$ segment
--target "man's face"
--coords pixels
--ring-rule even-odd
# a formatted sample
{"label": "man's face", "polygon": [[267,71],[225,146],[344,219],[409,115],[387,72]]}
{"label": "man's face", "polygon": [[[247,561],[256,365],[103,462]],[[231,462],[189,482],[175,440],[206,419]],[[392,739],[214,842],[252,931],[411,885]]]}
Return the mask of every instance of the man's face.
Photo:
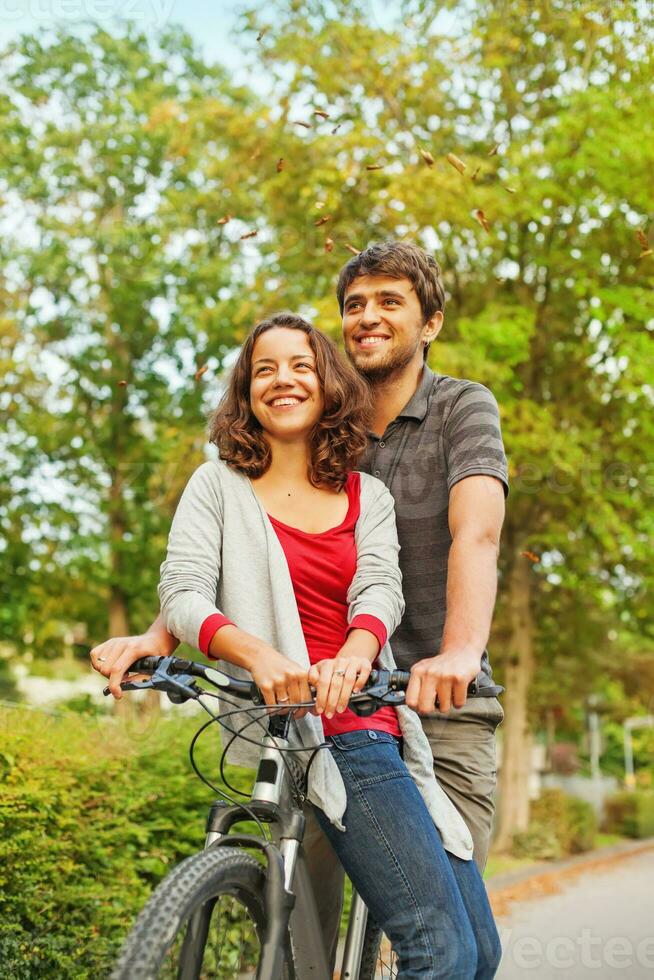
{"label": "man's face", "polygon": [[358,371],[371,382],[382,382],[397,376],[410,366],[421,368],[425,343],[434,339],[442,323],[442,313],[436,313],[425,325],[419,300],[414,288],[408,279],[394,279],[383,276],[364,275],[354,280],[345,293],[342,326],[346,353]]}

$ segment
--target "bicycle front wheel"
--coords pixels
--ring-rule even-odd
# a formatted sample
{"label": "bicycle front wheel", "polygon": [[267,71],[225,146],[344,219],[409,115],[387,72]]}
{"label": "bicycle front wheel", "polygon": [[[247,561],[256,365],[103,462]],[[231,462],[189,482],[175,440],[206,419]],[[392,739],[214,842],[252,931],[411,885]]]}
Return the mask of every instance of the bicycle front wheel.
{"label": "bicycle front wheel", "polygon": [[[140,914],[122,950],[111,980],[254,980],[260,959],[265,928],[264,894],[265,868],[250,855],[237,848],[216,847],[187,858],[161,882]],[[290,942],[284,952],[283,980],[296,980]]]}
{"label": "bicycle front wheel", "polygon": [[398,974],[398,964],[397,957],[392,948],[390,942],[386,936],[368,915],[358,980],[395,980]]}

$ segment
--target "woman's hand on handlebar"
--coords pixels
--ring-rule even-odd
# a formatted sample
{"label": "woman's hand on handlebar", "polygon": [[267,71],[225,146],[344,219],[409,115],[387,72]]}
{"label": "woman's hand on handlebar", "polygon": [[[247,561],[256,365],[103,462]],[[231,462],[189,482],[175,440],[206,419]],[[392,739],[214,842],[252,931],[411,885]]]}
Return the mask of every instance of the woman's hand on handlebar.
{"label": "woman's hand on handlebar", "polygon": [[372,664],[369,658],[364,655],[347,655],[341,654],[335,658],[320,661],[311,667],[308,675],[310,684],[316,689],[315,707],[311,712],[318,715],[324,714],[329,719],[336,713],[342,713],[347,707],[352,694],[361,690],[370,675]]}
{"label": "woman's hand on handlebar", "polygon": [[[113,638],[106,641],[93,648],[90,653],[91,664],[94,669],[109,679],[109,690],[116,700],[120,700],[123,696],[120,685],[125,678],[134,662],[144,656],[164,656],[169,653],[169,649],[162,645],[156,634],[146,633],[141,635]],[[139,680],[144,679],[149,675],[131,675],[129,680]]]}
{"label": "woman's hand on handlebar", "polygon": [[[272,648],[260,653],[249,667],[253,679],[260,691],[267,705],[279,707],[287,703],[306,703],[314,700],[309,686],[307,670]],[[299,719],[308,713],[309,707],[296,710],[294,717]]]}

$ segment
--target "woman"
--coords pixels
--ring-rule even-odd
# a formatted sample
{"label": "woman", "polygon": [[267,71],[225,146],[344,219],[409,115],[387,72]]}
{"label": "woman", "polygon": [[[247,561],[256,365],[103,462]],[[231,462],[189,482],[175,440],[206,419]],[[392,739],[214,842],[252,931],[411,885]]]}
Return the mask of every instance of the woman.
{"label": "woman", "polygon": [[[363,382],[338,354],[334,344],[299,317],[283,313],[259,323],[244,344],[224,398],[213,419],[211,437],[221,457],[198,468],[185,489],[173,521],[158,593],[166,630],[237,672],[252,676],[270,706],[310,701],[316,688],[314,713],[297,712],[293,726],[295,741],[310,748],[326,739],[331,751],[318,753],[311,768],[308,795],[318,820],[354,884],[398,954],[400,979],[493,977],[499,961],[499,941],[465,824],[435,781],[429,747],[417,717],[409,708],[385,708],[363,720],[347,708],[349,696],[364,685],[374,662],[394,666],[387,640],[399,623],[404,608],[392,496],[380,481],[352,469],[366,442],[367,393]],[[117,692],[122,675],[145,648],[137,642],[111,641],[92,651],[92,659]],[[237,743],[243,764],[256,762],[247,743]]]}

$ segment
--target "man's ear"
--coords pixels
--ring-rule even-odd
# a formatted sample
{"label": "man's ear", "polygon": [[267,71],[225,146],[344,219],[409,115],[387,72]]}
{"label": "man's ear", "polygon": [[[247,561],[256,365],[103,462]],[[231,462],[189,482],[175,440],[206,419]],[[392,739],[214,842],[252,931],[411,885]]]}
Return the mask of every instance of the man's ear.
{"label": "man's ear", "polygon": [[432,315],[423,328],[423,343],[426,345],[435,340],[441,329],[444,321],[444,316],[442,311],[437,311]]}

